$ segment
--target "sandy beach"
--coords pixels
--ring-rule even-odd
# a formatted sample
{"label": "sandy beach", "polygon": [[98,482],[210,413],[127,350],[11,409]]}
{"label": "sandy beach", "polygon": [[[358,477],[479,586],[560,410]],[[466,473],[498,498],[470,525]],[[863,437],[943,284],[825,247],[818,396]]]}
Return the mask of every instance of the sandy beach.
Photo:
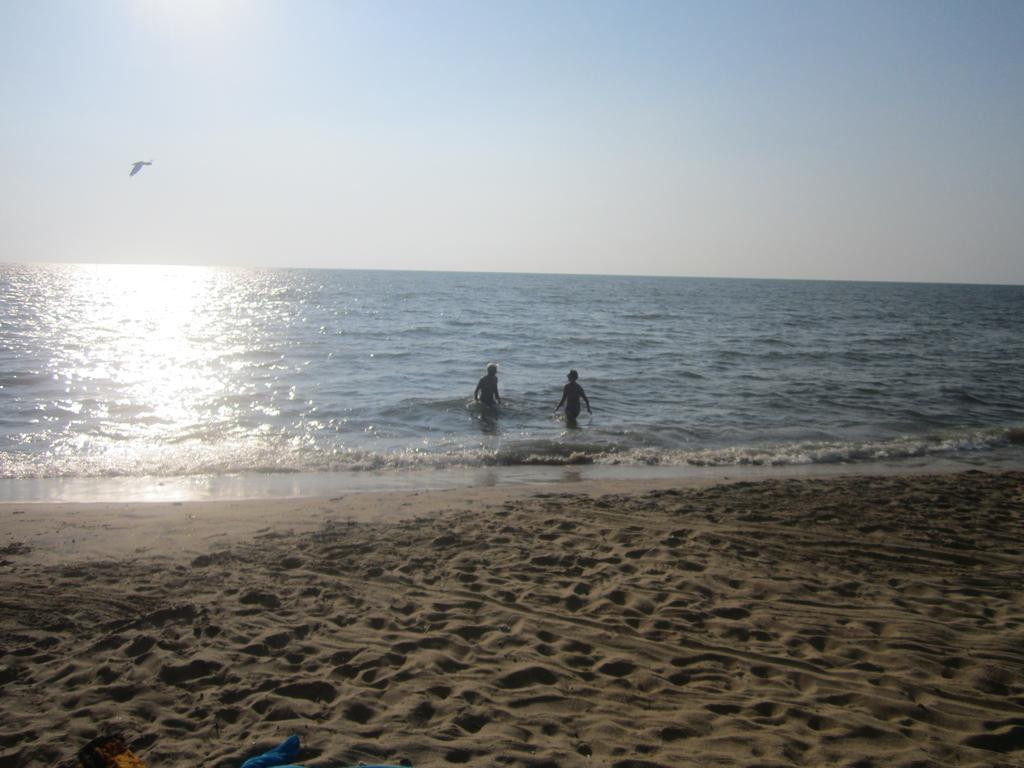
{"label": "sandy beach", "polygon": [[304,744],[299,763],[312,767],[395,762],[430,768],[454,764],[523,766],[527,768],[699,766],[1024,766],[1024,472],[949,474],[690,484],[623,482],[344,495],[326,499],[164,504],[4,504],[0,510],[0,766],[54,766],[101,732],[120,731],[148,766],[234,766],[296,733]]}

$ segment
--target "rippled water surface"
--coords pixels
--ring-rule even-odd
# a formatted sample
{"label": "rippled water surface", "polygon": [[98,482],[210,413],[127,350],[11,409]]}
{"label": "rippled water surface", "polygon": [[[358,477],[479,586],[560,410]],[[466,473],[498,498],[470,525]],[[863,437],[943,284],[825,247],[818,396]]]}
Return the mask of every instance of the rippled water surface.
{"label": "rippled water surface", "polygon": [[[806,464],[973,454],[1004,449],[1020,440],[1024,413],[1024,287],[474,274],[97,266],[0,266],[0,476],[5,478],[218,475],[249,472],[323,472],[430,467],[588,463],[638,465]],[[577,368],[595,411],[574,430],[551,416],[569,367]],[[504,407],[496,420],[483,418],[472,404],[473,386],[490,360],[498,361]]]}

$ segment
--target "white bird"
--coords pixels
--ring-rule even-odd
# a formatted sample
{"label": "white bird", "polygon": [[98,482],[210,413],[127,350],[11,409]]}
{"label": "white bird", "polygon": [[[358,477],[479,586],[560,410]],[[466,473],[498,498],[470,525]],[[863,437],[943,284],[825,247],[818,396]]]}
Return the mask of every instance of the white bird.
{"label": "white bird", "polygon": [[136,161],[133,165],[129,175],[132,176],[136,175],[142,168],[143,166],[152,165],[154,161]]}

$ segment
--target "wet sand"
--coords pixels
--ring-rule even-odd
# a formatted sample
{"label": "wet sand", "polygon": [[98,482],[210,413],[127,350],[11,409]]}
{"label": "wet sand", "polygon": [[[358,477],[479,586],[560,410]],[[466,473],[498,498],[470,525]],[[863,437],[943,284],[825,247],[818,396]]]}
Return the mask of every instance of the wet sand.
{"label": "wet sand", "polygon": [[302,765],[315,766],[404,761],[425,768],[467,763],[531,768],[697,766],[1022,766],[1024,757],[1024,472],[786,479],[726,484],[605,483],[360,494],[325,499],[167,504],[0,504],[0,766],[54,765],[98,734],[119,730],[149,767],[193,765],[232,767],[294,733],[303,739]]}

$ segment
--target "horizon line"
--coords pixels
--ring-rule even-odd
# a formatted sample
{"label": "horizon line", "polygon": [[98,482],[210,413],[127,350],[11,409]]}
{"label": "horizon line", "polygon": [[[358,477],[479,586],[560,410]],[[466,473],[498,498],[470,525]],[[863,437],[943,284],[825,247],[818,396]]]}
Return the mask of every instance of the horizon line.
{"label": "horizon line", "polygon": [[514,270],[483,270],[461,269],[322,266],[286,266],[259,264],[241,265],[182,262],[111,262],[67,261],[10,261],[0,258],[0,265],[30,267],[34,266],[103,267],[115,266],[132,267],[186,267],[218,269],[378,272],[408,272],[433,274],[551,276],[594,278],[599,277],[699,280],[743,280],[793,282],[860,283],[903,285],[963,285],[1005,287],[1024,287],[1024,282],[997,282],[975,281],[891,279],[880,278],[776,277],[752,275],[739,276],[653,273],[643,274],[620,272],[582,273],[553,271],[537,272]]}

